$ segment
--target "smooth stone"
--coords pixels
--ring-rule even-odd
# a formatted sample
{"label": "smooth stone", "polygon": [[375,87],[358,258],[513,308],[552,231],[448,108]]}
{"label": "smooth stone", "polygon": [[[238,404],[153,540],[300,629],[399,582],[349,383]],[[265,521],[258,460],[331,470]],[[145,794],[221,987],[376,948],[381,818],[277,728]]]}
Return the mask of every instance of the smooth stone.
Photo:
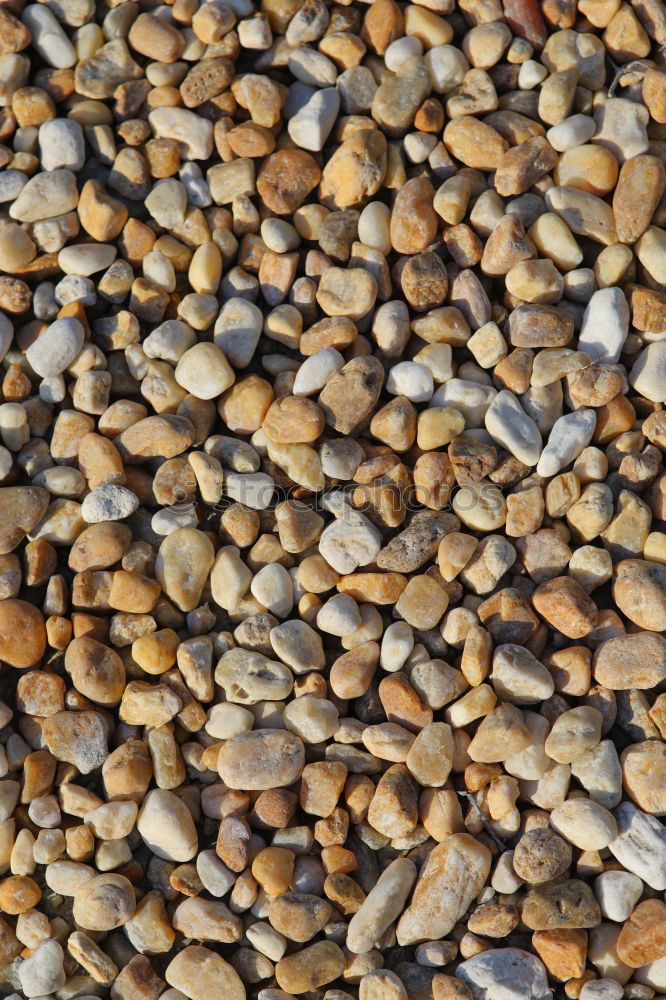
{"label": "smooth stone", "polygon": [[466,428],[477,428],[483,426],[486,414],[491,404],[497,395],[497,390],[490,386],[459,378],[451,378],[436,390],[430,401],[431,407],[444,406],[450,406],[456,409],[464,416]]}
{"label": "smooth stone", "polygon": [[585,983],[581,991],[579,1000],[622,1000],[625,994],[621,985],[615,981],[610,979],[601,979],[594,982]]}
{"label": "smooth stone", "polygon": [[318,545],[320,553],[339,574],[351,574],[360,566],[368,565],[374,561],[382,546],[382,539],[379,530],[360,512],[347,508],[330,524],[325,528],[320,537]]}
{"label": "smooth stone", "polygon": [[39,128],[38,138],[40,150],[42,169],[49,171],[61,168],[65,168],[75,171],[81,170],[85,162],[85,141],[82,127],[78,122],[68,119],[58,118],[43,122]]}
{"label": "smooth stone", "polygon": [[496,693],[502,700],[511,704],[525,705],[547,700],[554,692],[554,682],[551,674],[545,666],[537,660],[531,652],[523,647],[515,644],[503,644],[495,648],[492,665],[493,687]]}
{"label": "smooth stone", "polygon": [[20,222],[37,222],[65,214],[76,208],[79,198],[75,174],[69,169],[60,169],[47,172],[38,173],[25,184],[9,210],[10,217]]}
{"label": "smooth stone", "polygon": [[460,85],[469,69],[469,64],[463,52],[454,45],[444,44],[429,49],[424,57],[431,76],[433,88],[437,93],[444,94],[448,93]]}
{"label": "smooth stone", "polygon": [[627,635],[616,636],[600,644],[594,652],[592,664],[594,676],[598,683],[612,690],[626,690],[630,689],[651,690],[666,681],[666,637],[654,632],[635,632]]}
{"label": "smooth stone", "polygon": [[428,369],[418,363],[407,361],[403,361],[391,367],[386,381],[386,390],[394,396],[405,396],[413,402],[426,402],[430,400],[434,391],[434,383],[432,375]]}
{"label": "smooth stone", "polygon": [[207,535],[193,527],[184,527],[173,530],[160,545],[155,565],[155,576],[164,592],[176,605],[183,612],[193,611],[199,604],[202,593],[214,561],[215,553],[212,543]]}
{"label": "smooth stone", "polygon": [[305,359],[296,373],[293,388],[293,394],[309,396],[323,389],[331,377],[341,370],[345,363],[343,356],[334,348],[328,347]]}
{"label": "smooth stone", "polygon": [[540,432],[536,424],[524,411],[515,395],[508,390],[501,390],[492,401],[485,415],[485,426],[492,438],[526,466],[534,467],[539,460],[543,446]]}
{"label": "smooth stone", "polygon": [[320,151],[324,146],[334,126],[340,107],[340,96],[338,90],[334,87],[327,87],[316,91],[288,122],[288,132],[290,137],[297,146],[310,151]]}
{"label": "smooth stone", "polygon": [[468,834],[456,833],[435,846],[422,867],[410,905],[401,916],[396,929],[398,943],[402,946],[445,937],[462,917],[483,887],[490,871],[491,853],[486,846]]}
{"label": "smooth stone", "polygon": [[666,340],[659,340],[648,345],[638,356],[632,367],[629,377],[630,383],[639,394],[654,402],[660,403],[666,401]]}
{"label": "smooth stone", "polygon": [[556,421],[537,465],[537,474],[544,477],[553,477],[577,458],[591,440],[596,426],[596,413],[594,409],[585,409],[565,414]]}
{"label": "smooth stone", "polygon": [[636,970],[633,976],[635,982],[652,987],[657,990],[662,994],[666,991],[666,956]]}
{"label": "smooth stone", "polygon": [[569,149],[582,145],[588,142],[596,131],[596,123],[592,117],[581,114],[576,114],[549,128],[546,133],[546,137],[552,147],[559,152],[564,152]]}
{"label": "smooth stone", "polygon": [[31,32],[32,37],[31,44],[48,65],[60,69],[67,69],[73,67],[77,61],[76,51],[59,22],[49,8],[41,4],[30,4],[23,11],[21,19]]}
{"label": "smooth stone", "polygon": [[586,752],[571,763],[572,774],[588,792],[591,799],[608,809],[613,809],[622,799],[622,771],[615,744],[610,740],[604,740],[600,743]]}
{"label": "smooth stone", "polygon": [[0,203],[13,202],[18,196],[22,189],[28,181],[28,176],[20,170],[6,169],[0,175]]}
{"label": "smooth stone", "polygon": [[22,990],[26,997],[30,998],[50,995],[64,987],[66,979],[64,968],[64,955],[62,947],[56,940],[49,939],[40,943],[20,965],[18,969],[18,974]]}
{"label": "smooth stone", "polygon": [[389,864],[372,887],[359,909],[352,918],[347,929],[347,947],[353,954],[363,954],[369,952],[391,924],[398,918],[410,893],[416,879],[417,873],[416,867],[412,861],[406,858],[398,858]]}
{"label": "smooth stone", "polygon": [[644,887],[642,880],[636,875],[629,872],[611,870],[601,873],[594,881],[593,888],[603,916],[615,922],[622,923],[627,919],[643,893]]}
{"label": "smooth stone", "polygon": [[218,767],[221,778],[229,788],[248,791],[287,787],[300,778],[304,765],[304,749],[302,740],[295,734],[281,730],[263,729],[240,734],[227,742],[222,748],[218,756]]}
{"label": "smooth stone", "polygon": [[182,950],[171,960],[164,973],[167,983],[189,1000],[209,1000],[214,996],[224,997],[224,1000],[246,1000],[246,991],[242,981],[233,967],[224,960],[221,955],[205,947],[197,945],[189,945]]}
{"label": "smooth stone", "polygon": [[594,111],[596,130],[591,142],[605,147],[613,153],[621,164],[634,157],[649,151],[649,142],[646,127],[650,119],[648,109],[642,104],[622,98],[609,98],[599,102]]}
{"label": "smooth stone", "polygon": [[78,244],[63,248],[58,255],[58,265],[67,274],[87,277],[110,266],[116,258],[116,249],[113,245],[99,244]]}
{"label": "smooth stone", "polygon": [[226,300],[217,318],[214,328],[214,344],[222,350],[233,367],[239,370],[247,367],[252,359],[263,328],[263,314],[255,304],[239,297],[233,297]]}
{"label": "smooth stone", "polygon": [[459,965],[456,971],[456,977],[471,988],[475,1000],[552,1000],[553,994],[549,987],[546,970],[543,964],[536,956],[517,948],[506,948],[502,949],[483,951]]}
{"label": "smooth stone", "polygon": [[227,472],[225,476],[225,488],[228,495],[233,499],[255,510],[263,510],[269,506],[274,493],[275,485],[273,479],[265,473],[245,473]]}
{"label": "smooth stone", "polygon": [[26,359],[36,374],[43,378],[47,378],[59,375],[67,369],[79,353],[84,343],[85,336],[82,324],[76,318],[68,317],[57,320],[48,326],[44,331],[30,346],[26,352]]}
{"label": "smooth stone", "polygon": [[551,811],[550,824],[558,833],[575,846],[584,851],[595,851],[605,849],[617,833],[617,826],[611,813],[602,806],[590,799],[582,798],[574,798],[566,801]]}
{"label": "smooth stone", "polygon": [[618,836],[608,845],[611,852],[624,868],[641,878],[654,889],[662,891],[666,888],[666,829],[658,819],[644,812],[629,802],[624,801],[616,809],[614,814],[618,828]]}
{"label": "smooth stone", "polygon": [[604,364],[615,364],[619,359],[629,330],[630,318],[629,307],[622,289],[615,287],[597,290],[592,296],[585,310],[582,327],[579,335],[578,349],[587,353],[593,362]]}
{"label": "smooth stone", "polygon": [[143,800],[138,817],[136,827],[139,834],[152,853],[160,858],[180,863],[189,861],[196,855],[198,848],[198,835],[192,816],[184,801],[167,789],[157,788],[150,790]]}
{"label": "smooth stone", "polygon": [[321,638],[315,630],[305,622],[298,619],[294,619],[280,624],[271,629],[270,636],[271,644],[276,654],[283,663],[287,664],[294,673],[299,674],[322,669],[325,665],[325,657]]}

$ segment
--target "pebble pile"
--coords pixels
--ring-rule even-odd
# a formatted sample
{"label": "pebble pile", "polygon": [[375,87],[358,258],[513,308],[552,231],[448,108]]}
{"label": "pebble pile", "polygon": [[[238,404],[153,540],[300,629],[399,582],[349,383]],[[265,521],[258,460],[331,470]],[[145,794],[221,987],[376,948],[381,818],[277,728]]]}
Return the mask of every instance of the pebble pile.
{"label": "pebble pile", "polygon": [[0,997],[24,1000],[666,1000],[666,38],[666,6],[656,0],[167,0],[0,0]]}

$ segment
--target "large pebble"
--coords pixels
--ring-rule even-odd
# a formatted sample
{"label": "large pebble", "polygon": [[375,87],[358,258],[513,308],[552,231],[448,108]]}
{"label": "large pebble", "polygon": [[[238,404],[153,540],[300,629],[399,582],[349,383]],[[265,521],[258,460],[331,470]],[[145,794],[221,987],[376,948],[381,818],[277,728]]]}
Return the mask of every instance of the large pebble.
{"label": "large pebble", "polygon": [[417,872],[414,863],[406,858],[398,858],[392,862],[381,875],[349,923],[347,934],[347,948],[355,954],[362,954],[370,951],[393,921],[397,919],[402,910],[416,879]]}
{"label": "large pebble", "polygon": [[339,92],[336,88],[328,87],[316,91],[310,98],[290,120],[288,126],[288,131],[291,138],[297,146],[312,151],[319,151],[323,148],[334,125],[340,106],[340,99]]}
{"label": "large pebble", "polygon": [[166,789],[157,788],[148,792],[141,806],[137,821],[137,829],[144,842],[157,857],[176,862],[185,862],[190,860],[196,855],[198,848],[198,837],[192,816],[185,803],[172,792]]}
{"label": "large pebble", "polygon": [[[58,169],[48,172],[38,173],[27,182],[12,205],[9,211],[10,216],[20,222],[36,222],[68,213],[77,206],[79,196],[75,174],[70,169]],[[49,14],[48,8],[42,8]]]}
{"label": "large pebble", "polygon": [[214,548],[207,534],[194,528],[186,528],[175,529],[162,542],[158,551],[155,567],[156,578],[165,593],[181,611],[188,612],[197,607],[214,561]]}
{"label": "large pebble", "polygon": [[555,422],[546,445],[537,464],[537,474],[546,477],[554,476],[572,462],[587,446],[592,438],[596,425],[596,412],[592,409],[584,409],[563,415]]}
{"label": "large pebble", "polygon": [[634,363],[629,376],[629,381],[636,391],[641,395],[654,402],[659,403],[666,401],[666,341],[659,340],[649,344],[638,356]]}
{"label": "large pebble", "polygon": [[579,335],[578,349],[586,352],[594,362],[605,364],[613,364],[619,360],[628,333],[630,320],[629,307],[622,289],[614,287],[597,290],[592,296],[585,310],[582,327]]}
{"label": "large pebble", "polygon": [[39,944],[20,965],[18,972],[23,992],[27,998],[45,996],[54,993],[65,985],[66,977],[64,969],[64,954],[61,945],[55,940],[46,940]]}
{"label": "large pebble", "polygon": [[662,891],[666,888],[666,830],[659,820],[639,809],[630,802],[622,802],[614,812],[619,834],[609,845],[610,851],[623,867],[639,877],[654,889]]}
{"label": "large pebble", "polygon": [[609,870],[598,876],[594,882],[594,891],[604,917],[610,920],[621,923],[626,920],[643,893],[644,887],[643,883],[637,875],[621,870]]}
{"label": "large pebble", "polygon": [[446,937],[484,885],[490,869],[491,855],[487,847],[467,834],[454,834],[442,843],[435,846],[421,870],[411,903],[400,918],[396,931],[399,944],[404,945]]}
{"label": "large pebble", "polygon": [[35,339],[26,352],[26,358],[35,372],[43,378],[47,378],[59,375],[66,370],[79,353],[84,343],[84,330],[82,324],[76,319],[72,317],[59,319],[48,326],[40,336]]}
{"label": "large pebble", "polygon": [[192,160],[207,160],[211,156],[213,144],[213,129],[212,122],[205,118],[183,108],[173,107],[159,107],[149,113],[148,119],[156,137],[172,139],[180,143],[185,152],[186,158]]}
{"label": "large pebble", "polygon": [[235,969],[224,960],[221,955],[205,947],[197,945],[189,945],[183,949],[171,960],[164,973],[166,979],[170,986],[174,987],[174,993],[186,997],[190,1000],[209,1000],[218,993],[227,1000],[246,1000],[245,988]]}
{"label": "large pebble", "polygon": [[58,20],[49,8],[41,4],[30,4],[23,11],[22,20],[29,29],[32,37],[32,45],[48,65],[60,69],[66,69],[74,66],[77,60],[76,50],[67,36]]}
{"label": "large pebble", "polygon": [[66,119],[55,119],[44,122],[39,129],[39,142],[43,170],[55,170],[61,168],[66,168],[73,171],[81,170],[85,161],[85,144],[82,126],[78,122]]}
{"label": "large pebble", "polygon": [[505,949],[483,951],[459,965],[456,971],[457,978],[470,986],[474,1000],[552,1000],[553,994],[549,987],[546,971],[542,963],[536,956],[517,948],[510,947]]}
{"label": "large pebble", "polygon": [[485,415],[485,427],[495,441],[514,455],[519,461],[528,466],[535,466],[539,460],[542,448],[541,436],[537,425],[524,411],[515,395],[507,390],[501,390],[492,401]]}
{"label": "large pebble", "polygon": [[304,764],[304,750],[302,740],[295,734],[279,730],[264,729],[235,736],[223,746],[218,757],[218,767],[221,778],[229,788],[241,789],[246,791],[285,787],[291,784],[300,777]]}
{"label": "large pebble", "polygon": [[138,496],[125,487],[112,484],[105,484],[93,490],[85,497],[81,506],[81,516],[86,523],[91,524],[108,521],[119,521],[130,516],[137,508],[139,504]]}

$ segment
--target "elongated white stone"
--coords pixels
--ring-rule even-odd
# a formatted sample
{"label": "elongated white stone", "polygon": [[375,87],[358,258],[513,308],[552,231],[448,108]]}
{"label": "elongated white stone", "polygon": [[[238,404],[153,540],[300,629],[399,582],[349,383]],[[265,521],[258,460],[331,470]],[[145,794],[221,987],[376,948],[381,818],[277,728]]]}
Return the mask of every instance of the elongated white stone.
{"label": "elongated white stone", "polygon": [[629,330],[630,316],[629,307],[622,289],[615,287],[597,290],[592,296],[585,310],[578,345],[579,350],[584,351],[596,362],[606,364],[613,364],[618,361]]}
{"label": "elongated white stone", "polygon": [[501,390],[493,400],[485,415],[485,426],[494,440],[527,466],[535,466],[539,460],[542,448],[542,439],[537,425],[524,411],[515,395],[508,390]]}
{"label": "elongated white stone", "polygon": [[559,418],[554,425],[547,444],[537,464],[537,474],[546,477],[554,476],[572,462],[590,442],[596,426],[596,413],[594,409],[586,409],[566,414]]}

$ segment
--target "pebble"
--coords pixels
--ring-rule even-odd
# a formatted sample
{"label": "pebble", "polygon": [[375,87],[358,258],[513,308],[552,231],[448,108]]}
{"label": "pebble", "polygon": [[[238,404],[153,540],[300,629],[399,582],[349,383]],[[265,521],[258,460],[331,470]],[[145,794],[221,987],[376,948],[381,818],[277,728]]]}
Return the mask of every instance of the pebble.
{"label": "pebble", "polygon": [[434,385],[431,373],[421,365],[413,362],[402,362],[392,367],[386,383],[386,390],[390,393],[397,396],[404,396],[414,402],[426,402],[431,399],[434,391]]}
{"label": "pebble", "polygon": [[629,374],[629,381],[636,391],[650,400],[657,403],[665,401],[664,378],[664,371],[666,367],[666,350],[660,340],[646,346],[637,357]]}
{"label": "pebble", "polygon": [[600,850],[607,847],[611,840],[615,839],[617,829],[614,819],[609,811],[594,801],[580,798],[568,800],[552,811],[550,822],[555,830],[581,850]]}
{"label": "pebble", "polygon": [[182,145],[189,160],[208,160],[212,152],[213,142],[213,132],[212,123],[190,111],[176,107],[159,107],[149,113],[148,120],[156,138],[173,140]]}
{"label": "pebble", "polygon": [[75,65],[77,58],[75,49],[59,22],[49,8],[36,4],[30,4],[24,9],[22,17],[23,22],[30,32],[32,45],[48,65],[60,69],[67,69]]}
{"label": "pebble", "polygon": [[630,318],[628,305],[621,288],[605,288],[594,292],[586,307],[578,342],[579,349],[585,351],[593,361],[603,364],[613,364],[618,361],[628,334]]}
{"label": "pebble", "polygon": [[318,547],[321,554],[333,569],[342,574],[352,573],[359,567],[372,563],[381,549],[381,535],[377,528],[362,514],[348,508],[341,512],[340,516],[325,528],[320,537]]}
{"label": "pebble", "polygon": [[486,950],[470,958],[458,967],[456,975],[464,983],[469,985],[473,992],[473,997],[483,1000],[513,1000],[519,996],[528,1000],[552,1000],[552,992],[549,987],[546,971],[537,957],[517,948],[506,948],[499,950]]}
{"label": "pebble", "polygon": [[485,426],[494,441],[507,450],[526,466],[535,466],[539,460],[542,450],[542,442],[538,427],[534,422],[523,410],[516,396],[508,390],[501,390],[492,401],[485,414]]}
{"label": "pebble", "polygon": [[215,990],[224,990],[224,995],[231,1000],[245,1000],[246,994],[244,985],[233,967],[224,960],[218,953],[199,945],[188,945],[171,959],[164,973],[167,983],[190,1000],[203,1000]]}
{"label": "pebble", "polygon": [[589,982],[584,984],[580,994],[581,1000],[612,1000],[622,1000],[624,993],[621,986],[613,980],[609,979],[601,979],[594,982]]}
{"label": "pebble", "polygon": [[402,911],[416,879],[417,873],[414,863],[406,858],[398,858],[391,862],[382,873],[349,923],[346,942],[348,950],[356,954],[363,954],[371,950],[374,945]]}
{"label": "pebble", "polygon": [[10,216],[20,222],[34,223],[53,216],[65,214],[77,207],[79,197],[75,176],[70,169],[58,169],[49,172],[34,175],[23,187],[10,209]]}
{"label": "pebble", "polygon": [[592,409],[583,409],[562,416],[555,422],[545,447],[542,452],[537,464],[537,474],[546,477],[553,476],[570,464],[587,446],[591,440],[596,426],[596,412]]}
{"label": "pebble", "polygon": [[39,337],[31,344],[26,353],[26,357],[36,374],[44,378],[56,376],[65,371],[76,357],[83,346],[84,340],[84,330],[80,322],[74,318],[62,318],[49,325]]}
{"label": "pebble", "polygon": [[666,888],[663,862],[666,850],[666,840],[664,836],[663,827],[658,820],[638,808],[630,802],[623,802],[613,811],[618,829],[618,836],[609,845],[610,852],[627,870],[640,878],[654,889],[662,891]]}
{"label": "pebble", "polygon": [[234,368],[245,368],[250,362],[256,348],[263,325],[263,316],[255,304],[242,298],[232,297],[225,302],[215,322],[214,333],[214,345],[220,349]]}
{"label": "pebble", "polygon": [[66,168],[75,172],[82,169],[85,161],[85,144],[83,130],[78,122],[67,120],[55,120],[44,121],[40,126],[38,139],[41,151],[42,165],[45,170],[54,170],[62,168]]}
{"label": "pebble", "polygon": [[454,834],[444,842],[435,846],[420,873],[410,905],[404,912],[397,925],[396,932],[399,944],[404,945],[445,937],[464,913],[485,882],[490,869],[490,851],[467,834]]}
{"label": "pebble", "polygon": [[47,940],[42,942],[20,966],[18,972],[22,990],[26,997],[37,997],[50,994],[64,987],[66,980],[64,968],[64,954],[61,946],[56,940]]}
{"label": "pebble", "polygon": [[664,787],[666,576],[663,412],[666,252],[662,124],[666,123],[666,77],[660,63],[666,20],[656,0],[565,3],[530,0],[351,4],[179,0],[170,8],[68,1],[0,8],[0,361],[0,657],[8,679],[0,706],[0,963],[9,994],[63,999],[110,992],[113,1000],[283,1000],[300,995],[325,1000],[552,1000],[554,995],[641,1000],[666,993]]}
{"label": "pebble", "polygon": [[185,803],[170,791],[158,788],[149,792],[142,803],[137,820],[137,829],[143,840],[157,857],[178,862],[188,861],[197,854],[198,842],[196,830],[190,813]]}
{"label": "pebble", "polygon": [[246,790],[258,790],[288,786],[300,776],[304,765],[304,753],[302,740],[294,734],[277,730],[266,729],[240,734],[227,742],[218,756],[218,766],[222,779],[228,787]]}
{"label": "pebble", "polygon": [[334,87],[326,87],[314,92],[310,98],[289,121],[288,130],[290,137],[297,146],[310,151],[320,151],[324,146],[333,127],[340,108],[340,98],[338,90]]}
{"label": "pebble", "polygon": [[81,507],[81,515],[84,521],[91,524],[107,521],[119,521],[132,515],[139,505],[138,497],[130,490],[125,487],[108,484],[99,487],[92,491],[85,497]]}
{"label": "pebble", "polygon": [[610,870],[598,876],[594,882],[594,891],[603,916],[610,920],[621,923],[627,919],[643,893],[644,887],[640,878],[628,872]]}

